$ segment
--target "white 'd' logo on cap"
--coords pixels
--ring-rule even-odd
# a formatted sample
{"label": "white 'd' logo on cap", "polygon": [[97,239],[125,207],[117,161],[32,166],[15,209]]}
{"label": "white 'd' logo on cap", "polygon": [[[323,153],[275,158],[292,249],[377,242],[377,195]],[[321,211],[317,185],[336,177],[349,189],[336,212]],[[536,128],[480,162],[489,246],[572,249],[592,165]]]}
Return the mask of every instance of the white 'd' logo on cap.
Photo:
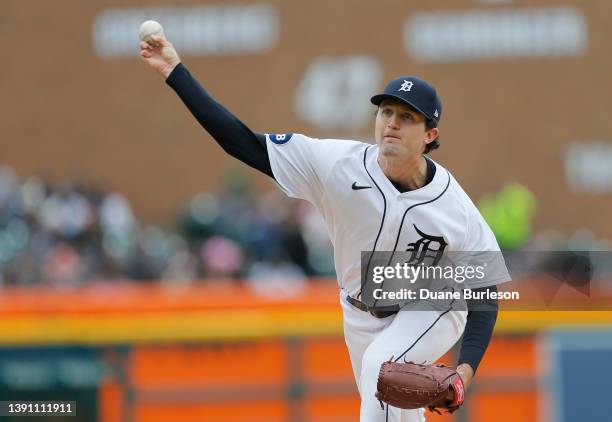
{"label": "white 'd' logo on cap", "polygon": [[413,81],[408,81],[405,79],[404,78],[404,82],[398,91],[410,92],[411,88],[412,90],[412,85],[415,85],[411,82]]}
{"label": "white 'd' logo on cap", "polygon": [[413,86],[413,82],[411,81],[404,80],[404,81],[398,91],[400,91],[409,92]]}
{"label": "white 'd' logo on cap", "polygon": [[438,118],[439,117],[439,113],[437,109],[436,109],[434,113],[434,117]]}

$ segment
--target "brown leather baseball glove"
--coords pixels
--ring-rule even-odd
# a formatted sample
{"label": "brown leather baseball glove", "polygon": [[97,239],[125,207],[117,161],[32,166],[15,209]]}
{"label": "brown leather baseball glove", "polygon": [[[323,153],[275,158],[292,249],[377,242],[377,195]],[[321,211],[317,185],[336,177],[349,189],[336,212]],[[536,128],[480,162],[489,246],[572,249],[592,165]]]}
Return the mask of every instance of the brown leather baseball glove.
{"label": "brown leather baseball glove", "polygon": [[[440,409],[445,410],[451,413],[458,409],[464,401],[464,385],[459,375],[454,369],[441,365],[427,365],[389,361],[382,364],[378,378],[376,398],[392,406],[404,409],[415,409],[425,407],[440,414]],[[448,400],[449,391],[454,392],[454,400]]]}

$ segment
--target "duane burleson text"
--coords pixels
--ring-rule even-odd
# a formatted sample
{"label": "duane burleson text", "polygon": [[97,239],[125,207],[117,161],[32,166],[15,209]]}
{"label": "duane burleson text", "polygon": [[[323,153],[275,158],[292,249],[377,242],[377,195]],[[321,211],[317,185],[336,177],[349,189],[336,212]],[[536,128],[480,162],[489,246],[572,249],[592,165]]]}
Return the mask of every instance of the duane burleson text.
{"label": "duane burleson text", "polygon": [[460,291],[433,291],[426,289],[419,289],[417,298],[417,291],[406,289],[401,289],[397,291],[384,291],[381,289],[373,289],[373,295],[374,299],[381,300],[414,300],[418,299],[425,300],[450,300],[471,299],[486,300],[490,299],[511,300],[519,300],[520,296],[518,291],[474,291],[470,289],[464,289]]}

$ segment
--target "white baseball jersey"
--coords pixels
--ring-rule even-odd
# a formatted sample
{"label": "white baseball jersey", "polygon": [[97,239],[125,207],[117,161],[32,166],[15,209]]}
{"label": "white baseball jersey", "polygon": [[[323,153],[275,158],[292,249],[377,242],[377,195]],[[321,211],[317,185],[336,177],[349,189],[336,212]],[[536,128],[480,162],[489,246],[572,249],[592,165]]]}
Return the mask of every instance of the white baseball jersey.
{"label": "white baseball jersey", "polygon": [[[360,293],[361,284],[360,251],[405,251],[409,245],[424,237],[444,239],[446,251],[500,251],[494,235],[473,203],[448,170],[436,163],[435,178],[421,189],[400,193],[383,173],[377,161],[378,146],[354,141],[313,139],[300,134],[279,135],[268,135],[268,154],[276,181],[288,196],[310,201],[323,216],[335,251],[335,266],[339,285],[355,298]],[[504,266],[500,271],[490,273],[482,280],[466,280],[467,287],[476,288],[489,286],[510,280]]]}
{"label": "white baseball jersey", "polygon": [[[288,196],[310,201],[322,215],[334,248],[336,273],[340,289],[340,300],[343,311],[344,333],[361,399],[360,417],[362,422],[424,422],[423,409],[404,410],[388,406],[383,410],[375,397],[377,377],[381,363],[393,357],[408,361],[433,363],[451,348],[462,335],[466,320],[467,311],[439,310],[403,312],[384,318],[377,318],[347,303],[346,294],[356,299],[361,291],[361,251],[405,251],[416,244],[437,241],[448,251],[500,251],[494,235],[472,202],[449,172],[437,162],[434,179],[423,188],[400,193],[383,172],[378,163],[378,146],[355,141],[314,139],[300,134],[268,134],[267,150],[275,180]],[[488,272],[485,279],[465,281],[470,288],[486,287],[509,280],[507,271],[504,265],[501,271]],[[410,303],[402,309],[412,311]]]}

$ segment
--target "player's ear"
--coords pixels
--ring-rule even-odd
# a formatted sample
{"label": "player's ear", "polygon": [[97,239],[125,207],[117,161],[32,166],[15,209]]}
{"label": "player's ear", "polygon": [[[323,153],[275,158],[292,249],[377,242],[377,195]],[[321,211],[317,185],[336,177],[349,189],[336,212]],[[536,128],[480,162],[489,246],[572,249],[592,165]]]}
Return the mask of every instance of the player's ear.
{"label": "player's ear", "polygon": [[439,135],[439,129],[436,127],[432,128],[431,128],[426,131],[425,143],[428,144],[438,139]]}

